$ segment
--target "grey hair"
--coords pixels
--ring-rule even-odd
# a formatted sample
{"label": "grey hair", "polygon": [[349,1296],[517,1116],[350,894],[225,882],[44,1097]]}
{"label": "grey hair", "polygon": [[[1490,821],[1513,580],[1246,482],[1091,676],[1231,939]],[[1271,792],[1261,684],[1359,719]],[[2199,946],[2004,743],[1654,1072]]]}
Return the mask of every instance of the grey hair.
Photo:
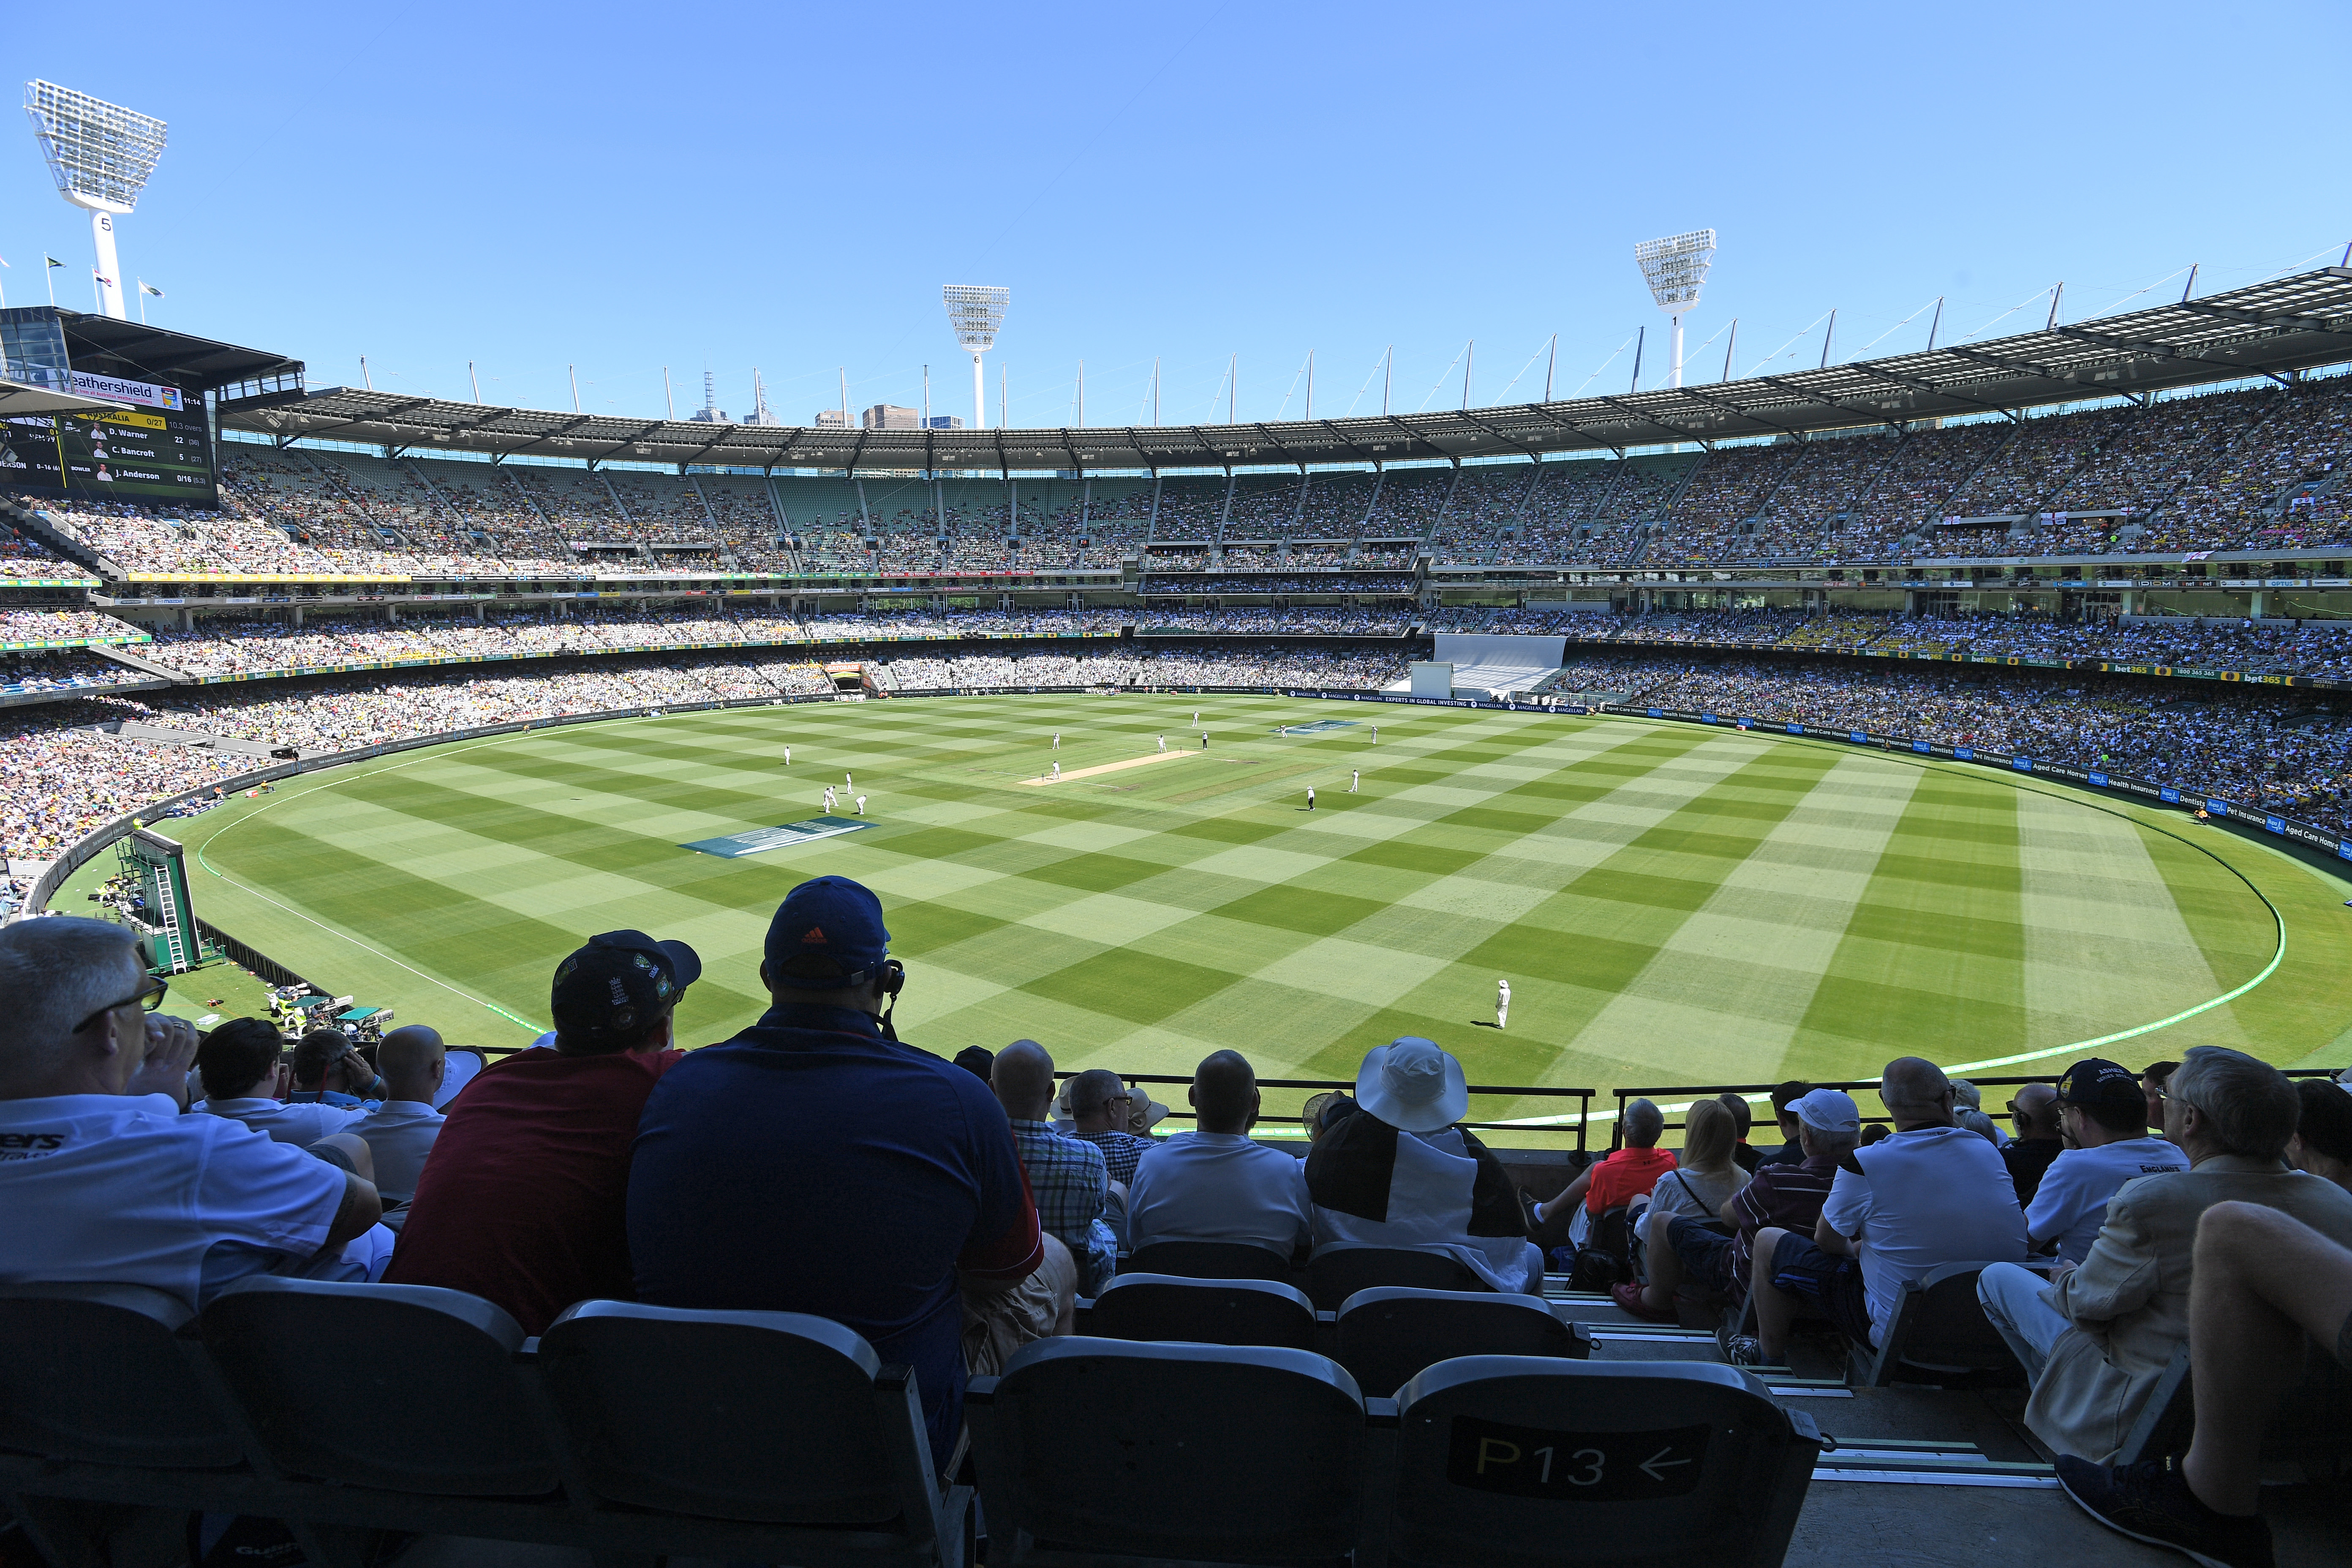
{"label": "grey hair", "polygon": [[1955,1096],[1956,1107],[1964,1107],[1969,1110],[1981,1111],[1982,1102],[1981,1092],[1976,1085],[1964,1079],[1950,1079],[1949,1083]]}
{"label": "grey hair", "polygon": [[1654,1146],[1663,1133],[1664,1123],[1663,1112],[1654,1102],[1646,1099],[1634,1099],[1626,1107],[1622,1120],[1626,1141],[1630,1144],[1641,1147]]}
{"label": "grey hair", "polygon": [[70,1034],[90,1015],[123,998],[126,963],[135,963],[136,934],[124,926],[84,917],[55,916],[18,921],[0,929],[0,992],[9,1002],[0,1013],[0,1089],[20,1093],[45,1081],[60,1066]]}
{"label": "grey hair", "polygon": [[2249,1055],[2228,1047],[2206,1046],[2189,1048],[2167,1087],[2169,1097],[2185,1100],[2206,1119],[2215,1138],[2229,1153],[2263,1161],[2282,1158],[2300,1117],[2300,1100],[2292,1082],[2274,1068]]}
{"label": "grey hair", "polygon": [[1955,1112],[1955,1122],[1957,1126],[1979,1134],[1999,1148],[2001,1140],[1998,1126],[1989,1115],[1979,1110],[1965,1109]]}

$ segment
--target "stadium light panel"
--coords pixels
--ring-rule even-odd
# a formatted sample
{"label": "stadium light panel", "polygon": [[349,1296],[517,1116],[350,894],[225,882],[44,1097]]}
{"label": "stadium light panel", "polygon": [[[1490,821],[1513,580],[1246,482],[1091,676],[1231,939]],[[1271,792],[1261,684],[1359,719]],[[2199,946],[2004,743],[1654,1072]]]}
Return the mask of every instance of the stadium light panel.
{"label": "stadium light panel", "polygon": [[1636,244],[1633,256],[1656,304],[1669,313],[1672,326],[1672,385],[1680,387],[1683,377],[1683,314],[1696,306],[1717,248],[1716,230],[1707,228]]}
{"label": "stadium light panel", "polygon": [[167,128],[164,121],[37,79],[26,85],[26,109],[61,195],[69,202],[90,212],[98,262],[96,271],[104,313],[116,320],[125,320],[112,218],[131,213],[165,146]]}
{"label": "stadium light panel", "polygon": [[998,286],[950,285],[943,287],[943,301],[959,344],[971,353],[974,380],[974,429],[985,428],[982,357],[1001,331],[1009,304],[1009,288]]}

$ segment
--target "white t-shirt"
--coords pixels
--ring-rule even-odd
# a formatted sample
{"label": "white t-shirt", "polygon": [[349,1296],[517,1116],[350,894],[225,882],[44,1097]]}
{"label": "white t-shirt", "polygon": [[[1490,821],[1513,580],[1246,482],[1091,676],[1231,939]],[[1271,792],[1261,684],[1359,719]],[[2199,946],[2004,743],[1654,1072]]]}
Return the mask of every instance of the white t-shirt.
{"label": "white t-shirt", "polygon": [[1143,1153],[1129,1184],[1126,1226],[1130,1247],[1160,1241],[1244,1242],[1265,1247],[1286,1256],[1308,1235],[1312,1215],[1302,1160],[1287,1152],[1258,1144],[1244,1135],[1187,1131],[1171,1135]]}
{"label": "white t-shirt", "polygon": [[317,1254],[343,1200],[347,1179],[341,1169],[222,1116],[183,1115],[166,1096],[76,1095],[0,1101],[0,1280],[10,1282],[116,1282],[159,1288],[196,1308],[234,1279]]}
{"label": "white t-shirt", "polygon": [[2120,1141],[2093,1148],[2070,1148],[2058,1154],[2045,1172],[2026,1215],[2029,1235],[2036,1245],[2058,1238],[2057,1255],[2062,1260],[2081,1263],[2104,1226],[2110,1198],[2124,1183],[2145,1175],[2189,1169],[2190,1163],[2178,1147],[2159,1138],[2147,1136]]}
{"label": "white t-shirt", "polygon": [[374,1184],[385,1200],[405,1200],[414,1196],[418,1178],[445,1118],[439,1111],[425,1102],[388,1100],[352,1130],[368,1143],[373,1159]]}
{"label": "white t-shirt", "polygon": [[199,1101],[192,1110],[235,1121],[283,1142],[303,1145],[332,1134],[359,1131],[359,1124],[371,1115],[370,1109],[347,1110],[318,1101],[283,1102],[264,1097]]}
{"label": "white t-shirt", "polygon": [[1674,1217],[1686,1216],[1703,1220],[1716,1220],[1724,1203],[1738,1187],[1744,1184],[1748,1174],[1735,1167],[1730,1176],[1712,1175],[1695,1168],[1678,1167],[1660,1174],[1652,1188],[1643,1224],[1646,1243],[1654,1248],[1665,1243],[1668,1225]]}
{"label": "white t-shirt", "polygon": [[1822,1214],[1841,1236],[1860,1237],[1860,1256],[1874,1335],[1889,1320],[1906,1285],[1947,1262],[2022,1261],[2026,1255],[2026,1226],[2007,1167],[1993,1146],[1976,1132],[1953,1125],[1900,1131],[1876,1144],[1854,1150],[1841,1162]]}

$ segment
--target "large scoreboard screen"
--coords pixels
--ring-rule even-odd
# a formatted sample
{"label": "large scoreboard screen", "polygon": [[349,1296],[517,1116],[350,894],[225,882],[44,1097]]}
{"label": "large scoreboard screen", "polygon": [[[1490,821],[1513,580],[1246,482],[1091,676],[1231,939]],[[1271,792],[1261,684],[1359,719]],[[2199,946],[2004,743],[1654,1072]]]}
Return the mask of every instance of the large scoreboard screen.
{"label": "large scoreboard screen", "polygon": [[194,409],[151,405],[102,412],[14,416],[0,421],[0,479],[14,488],[64,496],[173,502],[208,508],[218,504],[205,421],[199,404]]}

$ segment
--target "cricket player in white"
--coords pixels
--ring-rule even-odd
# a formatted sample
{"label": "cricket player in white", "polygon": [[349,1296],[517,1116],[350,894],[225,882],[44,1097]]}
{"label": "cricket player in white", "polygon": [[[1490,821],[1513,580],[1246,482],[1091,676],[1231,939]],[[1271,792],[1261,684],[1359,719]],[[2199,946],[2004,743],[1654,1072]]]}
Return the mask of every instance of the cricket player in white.
{"label": "cricket player in white", "polygon": [[787,744],[783,749],[783,765],[789,768],[791,761],[791,747]]}
{"label": "cricket player in white", "polygon": [[846,770],[845,775],[845,789],[854,789],[854,775]]}
{"label": "cricket player in white", "polygon": [[1059,750],[1061,743],[1061,735],[1058,731],[1054,732],[1052,742],[1052,748],[1055,752]]}
{"label": "cricket player in white", "polygon": [[1164,734],[1157,737],[1158,751],[1163,753],[1167,750]]}
{"label": "cricket player in white", "polygon": [[1360,789],[1360,770],[1351,770],[1351,783],[1349,788],[1349,793],[1358,793]]}
{"label": "cricket player in white", "polygon": [[866,796],[861,794],[856,797],[856,815],[861,817],[866,815]]}
{"label": "cricket player in white", "polygon": [[1496,1028],[1501,1029],[1507,1027],[1508,1007],[1510,1000],[1510,989],[1507,979],[1499,980],[1496,1010]]}
{"label": "cricket player in white", "polygon": [[1312,812],[1315,808],[1316,799],[1315,791],[1311,785],[1306,791],[1307,802],[1307,809]]}
{"label": "cricket player in white", "polygon": [[1052,776],[1056,782],[1061,775],[1060,763],[1056,761],[1052,763]]}
{"label": "cricket player in white", "polygon": [[1195,710],[1192,718],[1192,723],[1197,728],[1200,723],[1200,710]]}
{"label": "cricket player in white", "polygon": [[1371,727],[1371,742],[1376,745],[1378,743],[1379,732],[1377,725]]}
{"label": "cricket player in white", "polygon": [[827,816],[835,812],[836,802],[834,787],[827,785],[824,791],[823,801],[823,809]]}

